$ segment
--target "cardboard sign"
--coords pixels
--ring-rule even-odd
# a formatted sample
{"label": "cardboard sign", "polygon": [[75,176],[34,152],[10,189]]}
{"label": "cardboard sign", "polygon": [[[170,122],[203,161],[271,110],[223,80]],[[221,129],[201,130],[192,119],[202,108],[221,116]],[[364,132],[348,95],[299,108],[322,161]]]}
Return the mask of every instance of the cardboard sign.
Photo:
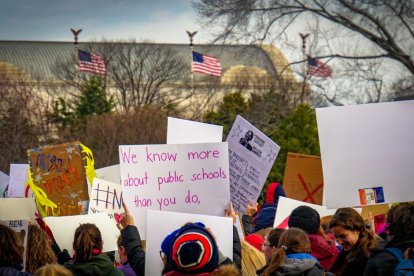
{"label": "cardboard sign", "polygon": [[9,227],[19,234],[20,237],[23,241],[24,250],[23,257],[23,271],[24,271],[26,264],[26,253],[28,234],[28,221],[26,220],[0,220],[0,223]]}
{"label": "cardboard sign", "polygon": [[[329,209],[325,206],[317,205],[292,199],[285,197],[280,197],[277,208],[274,223],[274,228],[281,228],[288,229],[288,220],[291,213],[294,209],[300,206],[308,206],[314,209],[319,213],[320,217],[331,215],[335,215],[336,209]],[[361,213],[361,208],[354,208],[357,212]]]}
{"label": "cardboard sign", "polygon": [[256,202],[260,194],[264,184],[280,149],[280,147],[269,138],[240,116],[237,117],[227,138],[229,145],[230,179],[231,198],[235,210],[243,214],[245,213],[246,206],[248,202]]}
{"label": "cardboard sign", "polygon": [[12,198],[21,198],[25,197],[25,187],[24,185],[27,181],[28,177],[28,164],[10,164],[10,177],[8,190],[7,197]]}
{"label": "cardboard sign", "polygon": [[115,225],[116,224],[119,223],[122,218],[124,211],[122,204],[122,193],[121,186],[118,184],[96,178],[94,178],[93,183],[90,194],[90,199],[88,212],[89,214],[96,213],[106,212]]}
{"label": "cardboard sign", "polygon": [[0,171],[0,198],[5,198],[6,196],[5,192],[8,186],[10,178],[8,175]]}
{"label": "cardboard sign", "polygon": [[203,143],[209,143],[222,142],[223,132],[223,127],[221,126],[203,123],[169,117],[168,116],[167,137],[167,144],[180,144]]}
{"label": "cardboard sign", "polygon": [[67,249],[70,255],[72,256],[74,252],[73,247],[74,234],[77,228],[81,224],[88,223],[95,224],[100,230],[103,242],[103,252],[107,252],[117,250],[117,240],[120,234],[120,233],[116,226],[106,213],[96,213],[92,214],[71,216],[59,217],[46,217],[42,220],[48,225],[52,232],[55,239],[61,250]]}
{"label": "cardboard sign", "polygon": [[0,201],[0,220],[34,220],[36,211],[37,211],[35,203],[34,198],[2,198]]}
{"label": "cardboard sign", "polygon": [[405,202],[414,200],[414,193],[412,193],[414,174],[412,167],[414,163],[414,149],[413,145],[414,137],[414,101],[395,102],[323,108],[316,109],[324,179],[324,187],[326,191],[326,203],[329,208],[334,208],[383,203]]}
{"label": "cardboard sign", "polygon": [[287,197],[309,203],[320,205],[322,204],[323,184],[322,164],[320,157],[316,156],[292,153],[288,153],[283,183],[283,187]]}
{"label": "cardboard sign", "polygon": [[361,215],[363,218],[365,220],[369,218],[369,213],[371,213],[373,217],[380,215],[388,214],[389,206],[388,204],[378,204],[380,205],[375,205],[363,206]]}
{"label": "cardboard sign", "polygon": [[110,166],[98,169],[95,170],[97,178],[108,181],[114,183],[121,184],[120,169],[120,165],[118,164],[116,165]]}
{"label": "cardboard sign", "polygon": [[232,259],[233,253],[233,236],[232,219],[227,217],[221,217],[180,213],[160,211],[148,210],[147,221],[147,235],[146,244],[145,267],[145,275],[161,275],[163,267],[163,263],[159,253],[161,248],[161,244],[165,237],[188,222],[202,222],[207,227],[211,229],[216,238],[216,242],[223,255]]}
{"label": "cardboard sign", "polygon": [[[34,187],[31,187],[37,199],[39,211],[48,215],[61,216],[80,214],[85,214],[87,210],[89,198],[88,193],[88,186],[86,178],[86,173],[82,156],[80,142],[71,143],[49,146],[28,151],[30,161],[33,183]],[[41,204],[46,200],[50,200],[53,204],[54,208],[49,208]],[[40,194],[45,196],[41,200],[38,198]]]}
{"label": "cardboard sign", "polygon": [[156,145],[141,145],[119,146],[123,199],[131,211],[141,235],[145,240],[146,234],[146,210],[150,209],[191,213],[198,214],[223,215],[226,207],[230,203],[228,149],[227,143],[212,143],[208,144]]}

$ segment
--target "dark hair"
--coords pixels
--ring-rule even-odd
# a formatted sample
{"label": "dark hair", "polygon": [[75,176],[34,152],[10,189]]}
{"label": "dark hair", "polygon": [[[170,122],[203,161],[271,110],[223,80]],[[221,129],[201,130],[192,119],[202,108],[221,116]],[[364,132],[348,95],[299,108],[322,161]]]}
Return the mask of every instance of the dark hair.
{"label": "dark hair", "polygon": [[348,262],[356,259],[356,258],[361,252],[365,256],[369,258],[370,256],[370,252],[375,249],[377,245],[377,241],[373,232],[367,229],[365,225],[364,221],[360,214],[352,208],[339,208],[333,216],[329,224],[330,229],[331,228],[339,226],[347,230],[359,232],[359,237],[356,243],[352,248],[351,251],[346,258]]}
{"label": "dark hair", "polygon": [[391,207],[388,213],[387,217],[387,221],[388,225],[387,227],[392,237],[397,238],[406,239],[407,236],[414,236],[414,205],[407,203],[403,203],[396,206]]}
{"label": "dark hair", "polygon": [[75,253],[74,262],[82,262],[90,260],[93,254],[94,249],[100,252],[102,248],[103,243],[102,242],[101,232],[94,224],[86,223],[87,224],[82,224],[77,228],[75,232],[73,246]]}
{"label": "dark hair", "polygon": [[0,248],[1,246],[0,255],[0,259],[2,264],[17,266],[22,264],[23,260],[24,249],[22,240],[17,232],[7,226],[0,224]]}
{"label": "dark hair", "polygon": [[266,238],[270,245],[271,246],[277,247],[279,242],[281,235],[287,230],[278,228],[274,228],[270,230],[266,236]]}
{"label": "dark hair", "polygon": [[38,269],[44,265],[49,264],[57,264],[57,258],[45,233],[38,225],[30,224],[28,227],[28,233],[26,253],[26,266],[25,268],[27,272],[34,273]]}
{"label": "dark hair", "polygon": [[273,254],[268,266],[265,270],[262,275],[267,276],[273,275],[282,265],[285,261],[286,254],[293,253],[311,253],[311,245],[306,233],[302,230],[298,228],[290,228],[281,234],[276,252]]}

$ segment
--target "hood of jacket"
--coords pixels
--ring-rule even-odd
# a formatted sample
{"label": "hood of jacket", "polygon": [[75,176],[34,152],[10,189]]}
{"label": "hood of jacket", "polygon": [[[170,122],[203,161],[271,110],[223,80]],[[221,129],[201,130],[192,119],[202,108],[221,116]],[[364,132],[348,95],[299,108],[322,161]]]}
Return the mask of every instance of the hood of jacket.
{"label": "hood of jacket", "polygon": [[104,254],[99,254],[101,255],[92,256],[90,260],[86,262],[69,263],[64,265],[72,271],[74,275],[123,275],[123,273],[117,269],[116,269],[114,265],[109,258],[109,257]]}
{"label": "hood of jacket", "polygon": [[279,270],[282,274],[293,275],[300,274],[305,272],[311,269],[316,266],[319,262],[315,259],[307,258],[302,259],[290,258],[286,258],[284,263]]}

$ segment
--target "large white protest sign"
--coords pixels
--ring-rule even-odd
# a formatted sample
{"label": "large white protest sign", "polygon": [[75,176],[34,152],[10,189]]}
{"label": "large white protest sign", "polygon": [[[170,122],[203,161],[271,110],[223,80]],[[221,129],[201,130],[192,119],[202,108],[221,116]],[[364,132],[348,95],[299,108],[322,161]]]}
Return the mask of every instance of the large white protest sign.
{"label": "large white protest sign", "polygon": [[28,164],[10,164],[10,177],[8,191],[8,196],[6,197],[15,198],[20,198],[25,197],[25,186],[24,186],[28,179]]}
{"label": "large white protest sign", "polygon": [[326,205],[330,208],[410,201],[414,200],[413,186],[414,172],[412,168],[414,161],[414,101],[395,102],[324,108],[316,109],[318,127],[324,179],[324,185],[326,200]]}
{"label": "large white protest sign", "polygon": [[0,198],[2,198],[6,197],[5,194],[6,189],[9,183],[10,177],[6,174],[0,171]]}
{"label": "large white protest sign", "polygon": [[222,142],[223,127],[221,126],[203,123],[180,119],[168,117],[167,136],[167,144],[180,144],[203,143],[207,143]]}
{"label": "large white protest sign", "polygon": [[101,233],[103,242],[103,252],[107,252],[117,250],[117,240],[120,234],[120,233],[116,225],[109,217],[106,213],[98,213],[94,214],[54,217],[46,217],[42,220],[48,225],[52,232],[55,239],[61,250],[67,249],[70,255],[72,256],[74,252],[73,247],[74,234],[77,228],[82,224],[88,223],[95,224],[99,229]]}
{"label": "large white protest sign", "polygon": [[118,164],[115,165],[106,167],[98,169],[95,170],[97,178],[115,183],[120,184],[120,165]]}
{"label": "large white protest sign", "polygon": [[35,214],[37,210],[34,198],[0,198],[0,220],[35,220]]}
{"label": "large white protest sign", "polygon": [[[300,201],[293,199],[285,197],[279,197],[279,199],[274,222],[274,228],[284,228],[284,229],[288,228],[288,220],[291,213],[294,209],[300,206],[307,206],[312,208],[316,210],[319,214],[321,218],[325,216],[332,215],[336,212],[336,209],[329,209],[325,206],[318,205]],[[357,212],[361,213],[361,208],[354,208]]]}
{"label": "large white protest sign", "polygon": [[231,198],[235,210],[243,214],[245,213],[246,206],[249,201],[256,202],[261,192],[263,186],[278,154],[280,149],[278,145],[248,122],[238,115],[227,138],[229,145],[230,179]]}
{"label": "large white protest sign", "polygon": [[122,204],[122,193],[121,186],[118,184],[103,180],[102,179],[94,178],[91,190],[89,197],[90,197],[88,213],[97,213],[106,212],[114,224],[119,223],[123,215],[124,211]]}
{"label": "large white protest sign", "polygon": [[202,222],[207,227],[211,229],[216,238],[216,242],[223,255],[232,259],[233,249],[233,236],[232,219],[227,217],[222,217],[171,212],[148,210],[147,219],[147,234],[146,245],[145,268],[145,275],[161,275],[163,264],[159,254],[161,248],[161,244],[165,237],[175,230],[180,228],[185,224],[189,222]]}
{"label": "large white protest sign", "polygon": [[230,203],[228,148],[227,143],[209,143],[207,144],[141,145],[120,146],[121,181],[124,201],[130,209],[139,230],[144,239],[146,235],[146,210],[150,209],[212,215],[222,215],[226,206]]}

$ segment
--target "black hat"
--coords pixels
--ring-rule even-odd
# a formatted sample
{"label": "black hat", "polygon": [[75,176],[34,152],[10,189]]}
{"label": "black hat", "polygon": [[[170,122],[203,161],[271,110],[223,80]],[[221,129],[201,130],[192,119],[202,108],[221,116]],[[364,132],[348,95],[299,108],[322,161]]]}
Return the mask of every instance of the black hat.
{"label": "black hat", "polygon": [[306,206],[299,206],[293,210],[289,218],[288,224],[289,228],[294,227],[302,229],[304,231],[308,234],[315,234],[318,232],[320,225],[320,216],[318,212],[314,209],[310,207]]}

